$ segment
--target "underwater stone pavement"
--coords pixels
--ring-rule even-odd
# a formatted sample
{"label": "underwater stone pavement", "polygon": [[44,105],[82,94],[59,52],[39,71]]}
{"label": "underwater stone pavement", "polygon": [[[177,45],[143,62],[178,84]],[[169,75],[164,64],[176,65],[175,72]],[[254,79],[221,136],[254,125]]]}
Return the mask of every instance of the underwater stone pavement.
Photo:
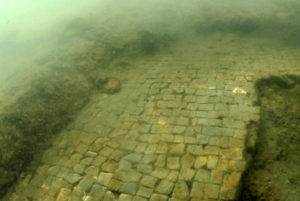
{"label": "underwater stone pavement", "polygon": [[68,128],[59,134],[52,148],[45,152],[41,164],[35,172],[29,175],[24,175],[24,179],[19,181],[13,194],[4,200],[71,201],[213,201],[234,200],[237,192],[241,176],[246,167],[244,155],[247,125],[250,121],[259,122],[259,107],[253,105],[256,99],[254,84],[255,80],[271,73],[278,75],[288,73],[300,73],[297,69],[289,66],[288,59],[281,61],[274,57],[262,58],[264,64],[278,60],[278,64],[271,67],[264,65],[251,66],[246,59],[239,59],[240,63],[229,65],[219,60],[212,63],[211,57],[204,60],[165,57],[164,59],[156,59],[140,61],[136,66],[142,66],[126,73],[128,81],[122,83],[122,91],[116,94],[99,94],[94,96],[91,101]]}

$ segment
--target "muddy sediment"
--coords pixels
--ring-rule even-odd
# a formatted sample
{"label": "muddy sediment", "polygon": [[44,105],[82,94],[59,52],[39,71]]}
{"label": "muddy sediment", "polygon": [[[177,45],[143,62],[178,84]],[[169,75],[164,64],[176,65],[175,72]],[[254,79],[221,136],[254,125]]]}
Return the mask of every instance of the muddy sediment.
{"label": "muddy sediment", "polygon": [[248,154],[251,155],[250,164],[243,176],[240,201],[296,201],[300,200],[300,114],[300,76],[287,75],[280,77],[272,76],[268,78],[256,81],[256,88],[258,96],[258,103],[261,107],[261,121],[254,130],[257,134],[255,147],[248,146]]}

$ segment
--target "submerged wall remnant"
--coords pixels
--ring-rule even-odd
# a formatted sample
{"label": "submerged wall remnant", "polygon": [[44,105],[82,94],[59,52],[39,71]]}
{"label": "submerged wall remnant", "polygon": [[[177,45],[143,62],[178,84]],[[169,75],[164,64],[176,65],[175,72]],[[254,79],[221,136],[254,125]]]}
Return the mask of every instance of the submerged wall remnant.
{"label": "submerged wall remnant", "polygon": [[[299,200],[300,196],[300,157],[300,132],[300,77],[292,75],[280,76],[272,76],[268,78],[258,80],[256,83],[256,88],[258,96],[258,103],[261,107],[260,122],[258,126],[254,130],[257,134],[257,138],[255,147],[249,145],[248,153],[252,156],[250,164],[243,176],[240,201],[252,201],[279,200],[292,201]],[[253,133],[253,127],[249,129],[249,133]],[[250,140],[248,142],[253,144]]]}

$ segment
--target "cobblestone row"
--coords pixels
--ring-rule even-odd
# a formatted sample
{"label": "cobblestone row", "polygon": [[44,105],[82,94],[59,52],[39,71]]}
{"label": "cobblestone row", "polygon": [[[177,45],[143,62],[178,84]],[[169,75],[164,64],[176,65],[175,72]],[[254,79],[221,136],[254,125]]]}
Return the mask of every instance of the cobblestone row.
{"label": "cobblestone row", "polygon": [[[246,163],[243,153],[245,149],[245,142],[247,131],[246,127],[249,121],[259,121],[259,107],[252,105],[256,98],[253,86],[254,81],[264,73],[255,74],[261,71],[269,73],[266,69],[255,68],[246,70],[242,68],[232,67],[207,67],[201,62],[186,64],[186,61],[166,60],[148,62],[145,68],[132,72],[133,78],[125,83],[121,92],[113,95],[95,95],[91,102],[71,125],[59,135],[53,147],[46,151],[39,167],[34,174],[24,176],[17,186],[14,193],[8,200],[28,200],[61,201],[69,200],[76,201],[185,201],[234,200],[242,174],[245,169]],[[276,69],[276,73],[287,72]]]}

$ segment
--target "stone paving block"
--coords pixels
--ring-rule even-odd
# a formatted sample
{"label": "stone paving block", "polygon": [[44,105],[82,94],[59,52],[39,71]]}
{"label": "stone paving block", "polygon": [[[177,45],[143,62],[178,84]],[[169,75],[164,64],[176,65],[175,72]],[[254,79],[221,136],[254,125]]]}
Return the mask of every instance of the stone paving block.
{"label": "stone paving block", "polygon": [[181,167],[184,168],[189,168],[193,167],[195,160],[196,160],[195,157],[190,154],[185,154],[181,159]]}
{"label": "stone paving block", "polygon": [[168,196],[159,194],[152,194],[151,199],[150,197],[150,201],[167,201],[168,200]]}
{"label": "stone paving block", "polygon": [[111,156],[110,155],[114,150],[112,148],[108,147],[104,147],[99,153],[99,155],[107,157]]}
{"label": "stone paving block", "polygon": [[185,108],[188,110],[192,111],[196,111],[198,108],[198,104],[194,103],[188,103],[187,107]]}
{"label": "stone paving block", "polygon": [[169,181],[164,179],[163,181],[162,179],[155,189],[155,191],[166,195],[169,195],[173,189],[174,185],[175,185],[174,182]]}
{"label": "stone paving block", "polygon": [[213,169],[212,171],[211,169],[211,182],[214,184],[221,184],[223,180],[224,171],[222,170],[217,169]]}
{"label": "stone paving block", "polygon": [[153,188],[155,185],[158,179],[152,176],[144,175],[141,180],[140,184],[147,187]]}
{"label": "stone paving block", "polygon": [[181,169],[179,173],[179,177],[177,177],[181,180],[188,181],[192,181],[193,178],[195,174],[195,170],[188,168],[183,168],[185,169]]}
{"label": "stone paving block", "polygon": [[112,178],[109,183],[107,187],[108,187],[109,190],[115,191],[119,191],[120,188],[122,184],[122,182],[116,179]]}
{"label": "stone paving block", "polygon": [[80,164],[88,166],[91,165],[91,164],[94,159],[91,157],[85,157],[85,158],[81,160]]}
{"label": "stone paving block", "polygon": [[159,143],[156,150],[156,153],[161,154],[166,154],[168,151],[168,145],[165,143]]}
{"label": "stone paving block", "polygon": [[47,172],[47,174],[52,175],[57,175],[58,171],[59,173],[60,167],[58,166],[53,166],[49,168]]}
{"label": "stone paving block", "polygon": [[85,154],[87,151],[89,147],[87,146],[89,145],[81,144],[83,143],[79,144],[76,148],[76,151],[82,154]]}
{"label": "stone paving block", "polygon": [[[62,178],[56,177],[54,177],[52,181],[52,185],[55,187],[60,188],[64,188],[64,187],[66,188],[71,186],[69,183]],[[32,185],[31,185],[32,187],[34,186]]]}
{"label": "stone paving block", "polygon": [[166,178],[169,172],[169,170],[164,168],[157,168],[150,174],[153,176],[159,179],[163,179]]}
{"label": "stone paving block", "polygon": [[190,115],[191,117],[195,117],[202,118],[207,117],[207,113],[209,112],[205,111],[198,111],[192,110],[194,111],[191,111]]}
{"label": "stone paving block", "polygon": [[157,155],[153,154],[146,154],[146,156],[145,154],[140,162],[145,164],[149,164],[152,163],[157,160]]}
{"label": "stone paving block", "polygon": [[205,191],[205,197],[208,198],[217,199],[219,198],[220,186],[215,184],[205,184],[204,193]]}
{"label": "stone paving block", "polygon": [[199,169],[196,174],[195,176],[195,180],[203,183],[208,183],[210,182],[210,178],[211,172],[205,169]]}
{"label": "stone paving block", "polygon": [[146,164],[138,164],[137,166],[137,170],[142,173],[147,174],[148,172],[148,174],[152,172],[152,165]]}
{"label": "stone paving block", "polygon": [[161,141],[164,142],[168,142],[169,143],[174,141],[174,136],[169,134],[162,134],[161,137]]}
{"label": "stone paving block", "polygon": [[167,160],[167,168],[170,169],[178,169],[180,168],[180,164],[179,157],[168,157]]}
{"label": "stone paving block", "polygon": [[207,135],[199,134],[198,134],[196,138],[197,143],[201,145],[205,145],[208,144],[209,140],[209,137]]}
{"label": "stone paving block", "polygon": [[70,184],[74,184],[78,182],[80,179],[81,181],[82,176],[78,175],[80,174],[73,173],[68,174],[65,178],[66,180],[66,181],[70,183]]}
{"label": "stone paving block", "polygon": [[88,157],[90,157],[95,158],[97,155],[97,153],[92,151],[87,151],[85,155]]}
{"label": "stone paving block", "polygon": [[39,176],[41,175],[36,174],[31,180],[30,183],[31,185],[38,186],[38,187],[42,185],[43,181],[43,177]]}
{"label": "stone paving block", "polygon": [[114,150],[114,151],[110,156],[109,158],[112,160],[118,161],[123,157],[124,153],[124,151],[122,150]]}
{"label": "stone paving block", "polygon": [[213,110],[214,105],[212,104],[207,104],[203,103],[205,104],[197,104],[196,106],[197,110],[204,111],[209,111]]}
{"label": "stone paving block", "polygon": [[176,183],[172,194],[172,198],[174,198],[182,200],[188,200],[189,198],[189,190],[187,185],[185,181],[179,181],[177,182]]}
{"label": "stone paving block", "polygon": [[169,145],[169,154],[172,155],[183,155],[185,150],[185,144],[181,143],[179,144],[173,144]]}
{"label": "stone paving block", "polygon": [[132,162],[139,162],[142,158],[142,154],[138,153],[131,153],[124,157],[124,159],[125,159]]}
{"label": "stone paving block", "polygon": [[237,148],[233,148],[225,149],[220,151],[220,159],[235,160],[243,160],[243,149],[238,147]]}
{"label": "stone paving block", "polygon": [[191,95],[195,94],[196,90],[193,88],[185,88],[185,94],[190,95]]}
{"label": "stone paving block", "polygon": [[160,142],[160,135],[154,134],[150,135],[149,134],[148,141],[146,142],[151,143],[156,143]]}
{"label": "stone paving block", "polygon": [[169,170],[168,177],[167,175],[166,180],[174,182],[177,180],[179,173],[179,172],[175,170],[171,170],[170,172]]}
{"label": "stone paving block", "polygon": [[89,194],[91,198],[91,200],[96,200],[94,201],[98,200],[97,201],[103,200],[104,197],[106,192],[106,187],[96,184],[94,184],[91,189],[90,193]]}
{"label": "stone paving block", "polygon": [[119,190],[120,191],[127,194],[131,194],[134,195],[136,193],[137,189],[137,183],[121,183]]}
{"label": "stone paving block", "polygon": [[184,100],[183,101],[188,103],[192,103],[196,102],[197,98],[197,96],[190,95],[186,95],[185,97],[184,95]]}
{"label": "stone paving block", "polygon": [[92,161],[92,165],[96,167],[100,167],[107,159],[108,158],[99,155]]}
{"label": "stone paving block", "polygon": [[104,162],[101,167],[103,171],[112,172],[116,170],[117,168],[117,162],[116,162],[112,160],[107,160],[109,161]]}
{"label": "stone paving block", "polygon": [[142,174],[135,170],[132,169],[127,172],[127,177],[128,177],[126,181],[129,182],[138,182],[140,179],[142,175]]}
{"label": "stone paving block", "polygon": [[175,135],[174,138],[175,139],[171,142],[183,144],[184,142],[184,136],[179,135]]}
{"label": "stone paving block", "polygon": [[177,134],[181,134],[185,132],[186,128],[185,126],[174,126],[172,130],[172,133]]}
{"label": "stone paving block", "polygon": [[205,166],[209,169],[213,169],[216,168],[219,158],[218,156],[208,156],[207,159],[207,166]]}
{"label": "stone paving block", "polygon": [[75,163],[80,163],[78,162],[82,159],[83,155],[79,153],[75,153],[71,156],[70,160]]}
{"label": "stone paving block", "polygon": [[157,144],[149,144],[144,152],[146,154],[154,154],[155,153],[158,146]]}
{"label": "stone paving block", "polygon": [[76,187],[76,188],[78,191],[84,193],[82,192],[86,192],[90,190],[92,186],[95,182],[95,180],[89,176],[84,176]]}
{"label": "stone paving block", "polygon": [[203,146],[201,145],[190,145],[190,143],[187,147],[187,153],[198,156],[203,154]]}
{"label": "stone paving block", "polygon": [[192,187],[190,195],[192,198],[196,198],[199,199],[199,200],[204,198],[204,190],[205,184],[197,181],[193,181]]}
{"label": "stone paving block", "polygon": [[244,160],[229,160],[228,162],[228,166],[230,170],[239,172],[243,172],[246,168],[246,161]]}
{"label": "stone paving block", "polygon": [[196,138],[197,137],[193,137],[185,136],[184,139],[184,143],[187,144],[198,144]]}
{"label": "stone paving block", "polygon": [[123,194],[120,194],[118,201],[132,201],[133,200],[133,196],[132,195],[121,193]]}
{"label": "stone paving block", "polygon": [[138,195],[143,197],[150,198],[153,191],[153,189],[151,188],[149,188],[141,186],[138,191],[137,194]]}
{"label": "stone paving block", "polygon": [[147,199],[143,197],[137,195],[135,196],[134,196],[132,201],[147,201]]}
{"label": "stone paving block", "polygon": [[139,153],[143,153],[145,151],[148,144],[146,143],[138,143],[138,144],[135,149],[135,152]]}
{"label": "stone paving block", "polygon": [[88,175],[94,176],[98,175],[99,169],[98,168],[94,166],[91,166],[87,168],[84,172]]}
{"label": "stone paving block", "polygon": [[176,124],[181,126],[185,126],[189,125],[189,118],[185,117],[178,117],[176,120]]}
{"label": "stone paving block", "polygon": [[219,155],[220,149],[219,147],[215,146],[211,146],[207,145],[209,146],[205,146],[203,153],[203,154],[208,155]]}
{"label": "stone paving block", "polygon": [[140,133],[149,133],[152,125],[150,124],[144,124],[140,125],[139,129],[138,129]]}
{"label": "stone paving block", "polygon": [[231,172],[231,173],[224,175],[223,184],[224,187],[229,189],[230,188],[236,188],[239,184],[239,182],[241,178],[241,172]]}
{"label": "stone paving block", "polygon": [[225,119],[223,119],[223,126],[228,128],[232,128],[245,129],[246,127],[246,126],[245,122],[237,120]]}
{"label": "stone paving block", "polygon": [[228,139],[230,140],[229,141],[228,143],[229,147],[238,147],[243,148],[245,145],[245,138],[241,139],[232,137]]}
{"label": "stone paving block", "polygon": [[166,163],[166,155],[159,155],[157,158],[157,159],[154,165],[155,167],[159,167],[164,168]]}
{"label": "stone paving block", "polygon": [[115,201],[116,199],[114,195],[111,191],[107,191],[103,200],[104,201]]}
{"label": "stone paving block", "polygon": [[[120,147],[122,149],[129,151],[133,151],[137,145],[139,143],[135,141],[131,141],[127,142],[126,140],[126,143],[122,143]],[[112,154],[108,151],[107,155],[109,153],[110,154]]]}
{"label": "stone paving block", "polygon": [[236,188],[230,188],[223,186],[222,185],[220,190],[219,197],[219,198],[223,200],[234,200],[236,198],[237,192],[238,189]]}
{"label": "stone paving block", "polygon": [[68,198],[71,194],[71,190],[70,189],[62,188],[59,193],[57,197],[56,201],[67,201],[67,196]]}
{"label": "stone paving block", "polygon": [[118,170],[114,172],[113,175],[113,179],[116,179],[123,182],[127,182],[128,180],[128,176],[127,172],[129,171],[120,170]]}
{"label": "stone paving block", "polygon": [[98,177],[97,179],[97,183],[102,184],[100,185],[108,186],[110,182],[113,175],[114,174],[110,173],[101,172]]}

